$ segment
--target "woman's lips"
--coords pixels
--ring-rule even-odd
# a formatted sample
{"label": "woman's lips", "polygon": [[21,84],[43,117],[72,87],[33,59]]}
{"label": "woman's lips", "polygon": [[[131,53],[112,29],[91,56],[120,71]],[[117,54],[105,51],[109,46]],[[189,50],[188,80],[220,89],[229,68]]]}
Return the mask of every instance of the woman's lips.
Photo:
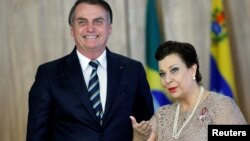
{"label": "woman's lips", "polygon": [[172,88],[168,88],[168,91],[171,93],[175,93],[177,89],[177,87],[170,87]]}

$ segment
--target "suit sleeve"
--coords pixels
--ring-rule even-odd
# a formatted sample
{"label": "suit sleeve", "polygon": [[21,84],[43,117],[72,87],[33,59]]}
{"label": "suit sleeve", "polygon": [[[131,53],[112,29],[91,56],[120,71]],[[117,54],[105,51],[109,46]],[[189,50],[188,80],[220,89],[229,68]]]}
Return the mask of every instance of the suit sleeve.
{"label": "suit sleeve", "polygon": [[45,72],[42,71],[41,67],[39,67],[37,72],[35,81],[32,86],[29,93],[29,101],[28,99],[29,105],[28,103],[29,108],[28,119],[27,132],[26,141],[44,141],[48,140],[49,116],[50,111],[51,99],[49,95],[49,89],[48,82],[45,76]]}
{"label": "suit sleeve", "polygon": [[133,114],[136,118],[138,122],[142,121],[143,120],[149,120],[153,114],[154,112],[152,96],[150,90],[150,88],[148,82],[146,78],[146,74],[142,64],[140,63],[138,67],[139,68],[138,75],[138,80],[137,78],[139,85],[138,83],[137,94],[135,100],[135,107],[133,113]]}

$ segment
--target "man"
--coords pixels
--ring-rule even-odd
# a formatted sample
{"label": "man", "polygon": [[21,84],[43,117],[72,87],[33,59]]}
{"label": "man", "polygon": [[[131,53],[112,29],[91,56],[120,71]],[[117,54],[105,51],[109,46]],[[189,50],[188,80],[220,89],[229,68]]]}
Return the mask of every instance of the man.
{"label": "man", "polygon": [[[146,77],[142,64],[139,62],[111,52],[107,47],[108,38],[112,31],[112,11],[108,3],[102,0],[77,0],[71,10],[69,16],[69,21],[71,32],[76,44],[74,50],[69,55],[54,61],[40,65],[37,71],[36,79],[29,93],[29,109],[27,133],[27,141],[131,141],[133,135],[131,122],[129,118],[130,115],[134,116],[138,121],[147,120],[153,115],[153,104],[148,83]],[[95,67],[92,68],[93,62]]]}

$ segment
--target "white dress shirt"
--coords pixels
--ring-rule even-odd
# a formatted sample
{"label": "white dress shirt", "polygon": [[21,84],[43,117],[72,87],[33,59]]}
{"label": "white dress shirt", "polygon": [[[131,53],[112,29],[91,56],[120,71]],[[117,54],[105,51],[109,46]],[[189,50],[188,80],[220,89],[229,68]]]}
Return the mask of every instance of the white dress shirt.
{"label": "white dress shirt", "polygon": [[[97,74],[99,79],[100,91],[100,97],[103,110],[103,112],[105,111],[105,107],[107,94],[107,66],[106,49],[96,60],[100,63],[97,70]],[[92,71],[92,67],[89,65],[90,59],[84,56],[77,50],[77,55],[79,59],[81,67],[85,81],[87,89],[88,87],[89,79]]]}

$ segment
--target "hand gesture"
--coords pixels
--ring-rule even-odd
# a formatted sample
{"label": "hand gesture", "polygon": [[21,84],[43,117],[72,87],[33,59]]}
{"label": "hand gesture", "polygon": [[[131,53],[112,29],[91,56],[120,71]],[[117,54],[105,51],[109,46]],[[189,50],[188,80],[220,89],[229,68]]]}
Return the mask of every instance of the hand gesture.
{"label": "hand gesture", "polygon": [[130,118],[132,122],[133,132],[134,136],[133,141],[145,141],[150,137],[152,130],[152,126],[149,121],[142,121],[139,123],[138,124],[135,118],[136,117],[130,116],[130,117]]}

